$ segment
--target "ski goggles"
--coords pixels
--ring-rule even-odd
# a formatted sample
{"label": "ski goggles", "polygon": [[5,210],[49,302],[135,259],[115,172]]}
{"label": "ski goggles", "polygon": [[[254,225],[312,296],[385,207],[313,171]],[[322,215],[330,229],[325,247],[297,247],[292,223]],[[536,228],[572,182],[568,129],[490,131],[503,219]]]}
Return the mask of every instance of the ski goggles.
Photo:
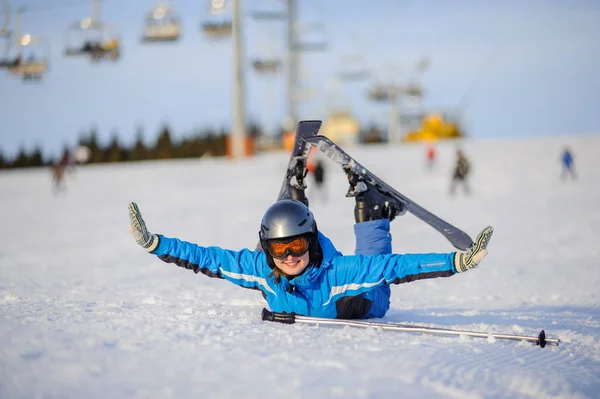
{"label": "ski goggles", "polygon": [[297,257],[304,255],[308,250],[310,246],[310,241],[307,237],[301,236],[295,238],[280,240],[271,240],[266,243],[266,249],[271,256],[276,259],[283,259],[290,255]]}

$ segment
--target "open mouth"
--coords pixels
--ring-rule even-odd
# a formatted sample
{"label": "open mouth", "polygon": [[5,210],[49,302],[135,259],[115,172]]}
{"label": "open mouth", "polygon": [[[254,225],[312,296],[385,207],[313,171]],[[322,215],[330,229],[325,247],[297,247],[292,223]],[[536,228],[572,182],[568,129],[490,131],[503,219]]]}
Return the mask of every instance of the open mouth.
{"label": "open mouth", "polygon": [[286,262],[284,263],[286,267],[290,268],[294,268],[299,265],[300,261],[298,260],[299,261],[290,262]]}

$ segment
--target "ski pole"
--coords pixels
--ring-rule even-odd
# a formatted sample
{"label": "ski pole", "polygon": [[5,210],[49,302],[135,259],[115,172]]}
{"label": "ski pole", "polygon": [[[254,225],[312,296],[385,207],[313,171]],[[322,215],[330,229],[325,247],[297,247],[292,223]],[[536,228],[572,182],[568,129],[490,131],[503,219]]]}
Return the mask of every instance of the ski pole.
{"label": "ski pole", "polygon": [[294,313],[282,313],[272,312],[264,308],[262,312],[262,320],[267,321],[278,322],[286,324],[301,324],[345,326],[364,328],[380,328],[384,330],[440,335],[471,336],[469,337],[487,338],[492,337],[496,339],[512,340],[517,341],[528,341],[543,348],[547,345],[552,345],[559,346],[560,339],[546,338],[544,329],[536,336],[531,336],[462,330],[460,330],[398,323],[376,322],[361,320],[331,319],[306,316],[297,315]]}

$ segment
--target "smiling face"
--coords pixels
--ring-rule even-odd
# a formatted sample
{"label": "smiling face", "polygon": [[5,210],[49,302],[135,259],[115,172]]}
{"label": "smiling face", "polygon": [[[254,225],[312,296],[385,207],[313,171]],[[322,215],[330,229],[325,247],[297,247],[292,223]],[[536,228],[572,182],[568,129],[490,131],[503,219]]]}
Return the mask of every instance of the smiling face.
{"label": "smiling face", "polygon": [[296,276],[302,273],[306,268],[309,264],[309,250],[300,256],[292,256],[291,254],[286,257],[282,259],[273,259],[275,266],[282,271],[285,275],[292,276]]}

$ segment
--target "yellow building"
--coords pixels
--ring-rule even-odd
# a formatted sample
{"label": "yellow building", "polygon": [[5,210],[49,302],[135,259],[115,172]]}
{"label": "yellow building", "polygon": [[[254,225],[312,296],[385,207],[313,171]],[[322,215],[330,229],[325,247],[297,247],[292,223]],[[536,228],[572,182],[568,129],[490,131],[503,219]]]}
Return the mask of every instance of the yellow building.
{"label": "yellow building", "polygon": [[463,137],[464,135],[459,125],[458,121],[449,119],[448,117],[438,113],[430,113],[423,115],[420,126],[415,129],[409,130],[403,140],[408,142],[419,141],[433,141],[443,139],[453,139]]}
{"label": "yellow building", "polygon": [[359,122],[351,116],[350,112],[346,111],[333,111],[327,119],[323,122],[319,134],[326,136],[341,146],[355,145],[359,142],[360,128]]}

